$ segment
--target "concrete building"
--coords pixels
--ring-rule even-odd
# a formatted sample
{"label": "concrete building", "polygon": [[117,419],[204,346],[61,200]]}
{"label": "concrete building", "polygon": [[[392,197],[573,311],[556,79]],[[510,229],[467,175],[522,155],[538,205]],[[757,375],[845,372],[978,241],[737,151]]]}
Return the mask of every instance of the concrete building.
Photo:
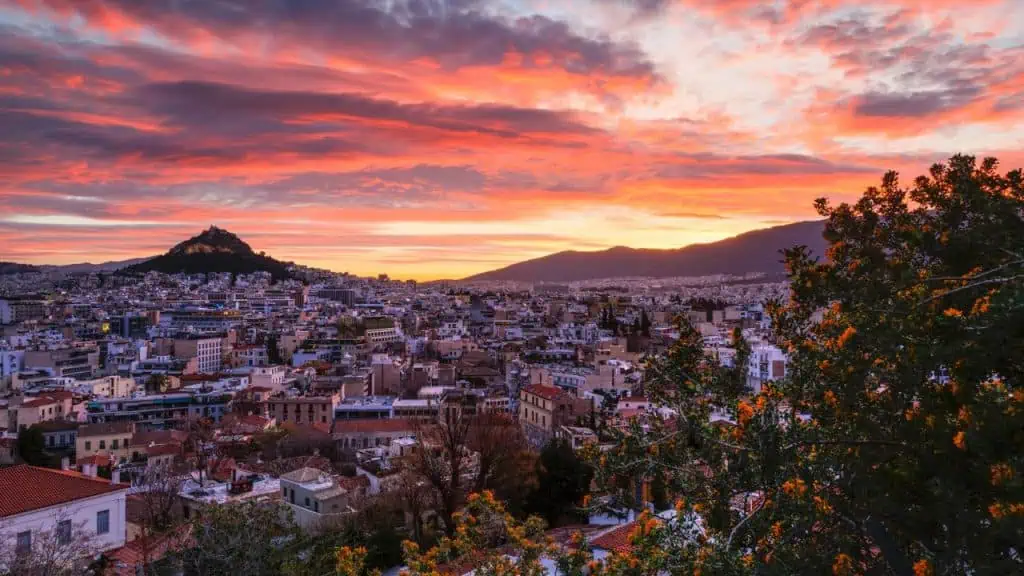
{"label": "concrete building", "polygon": [[359,489],[361,483],[346,482],[349,486],[343,486],[339,480],[318,469],[306,467],[284,474],[280,478],[281,498],[292,511],[296,524],[308,532],[316,532],[330,527],[332,523],[355,512],[354,504],[366,491]]}
{"label": "concrete building", "polygon": [[175,338],[173,344],[173,354],[175,358],[187,360],[193,358],[198,358],[199,373],[215,373],[220,371],[222,367],[222,339],[218,336],[210,337],[197,337]]}
{"label": "concrete building", "polygon": [[281,424],[289,423],[310,425],[315,424],[322,424],[329,425],[334,420],[335,410],[340,402],[340,394],[321,396],[276,396],[268,398],[266,402],[268,418],[272,418]]}
{"label": "concrete building", "polygon": [[29,370],[45,370],[53,376],[59,378],[66,377],[80,379],[93,377],[99,367],[100,352],[96,346],[86,346],[84,347],[72,347],[49,350],[26,350],[24,357],[24,367]]}
{"label": "concrete building", "polygon": [[352,420],[335,422],[332,436],[340,450],[356,450],[373,447],[388,446],[397,438],[416,437],[417,422],[412,419],[404,419],[394,418],[386,420]]}
{"label": "concrete building", "polygon": [[[0,542],[0,548],[29,553],[36,549],[55,545],[79,547],[85,556],[122,547],[126,540],[126,521],[125,506],[129,485],[90,476],[68,471],[20,465],[0,469]],[[17,570],[16,566],[0,566],[0,571]]]}
{"label": "concrete building", "polygon": [[128,459],[131,454],[131,443],[136,428],[133,422],[110,422],[109,423],[85,424],[79,427],[75,444],[77,460],[82,460],[92,456],[108,456],[115,460],[122,459]]}
{"label": "concrete building", "polygon": [[574,425],[577,419],[589,416],[593,409],[593,401],[588,398],[574,398],[559,388],[546,385],[531,385],[520,390],[519,421],[528,440],[535,447],[543,446],[554,437],[554,431],[565,425]]}

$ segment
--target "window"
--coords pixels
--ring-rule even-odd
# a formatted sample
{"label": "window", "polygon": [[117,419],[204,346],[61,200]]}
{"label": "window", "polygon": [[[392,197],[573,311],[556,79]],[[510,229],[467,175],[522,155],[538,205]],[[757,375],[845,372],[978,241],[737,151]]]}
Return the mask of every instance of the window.
{"label": "window", "polygon": [[315,512],[319,512],[319,503],[320,502],[316,501],[314,503],[314,510]]}
{"label": "window", "polygon": [[307,496],[305,499],[305,506],[308,507],[310,506],[310,500]]}
{"label": "window", "polygon": [[86,451],[90,451],[91,449],[91,441],[85,441],[84,444],[84,450]]}
{"label": "window", "polygon": [[100,440],[99,443],[99,449],[101,450],[105,449],[105,440]]}
{"label": "window", "polygon": [[28,554],[31,550],[31,531],[17,533],[16,548],[16,553],[19,555]]}
{"label": "window", "polygon": [[109,510],[104,510],[97,512],[96,521],[96,534],[108,534],[110,529],[109,522],[109,517],[110,515]]}
{"label": "window", "polygon": [[52,448],[55,444],[55,437],[51,435],[47,437],[47,445]]}
{"label": "window", "polygon": [[70,520],[63,520],[58,523],[56,533],[58,545],[68,545],[71,541],[71,534],[72,528]]}
{"label": "window", "polygon": [[118,439],[113,439],[112,442],[111,449],[114,450],[118,449],[118,445],[119,443]]}
{"label": "window", "polygon": [[327,420],[326,416],[321,416],[321,419],[322,423],[326,423],[327,421]]}

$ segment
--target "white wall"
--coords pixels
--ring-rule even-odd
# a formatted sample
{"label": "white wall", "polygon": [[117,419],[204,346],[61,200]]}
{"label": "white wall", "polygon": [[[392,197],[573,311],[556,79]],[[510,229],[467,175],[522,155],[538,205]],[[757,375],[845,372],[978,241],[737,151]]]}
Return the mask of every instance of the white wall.
{"label": "white wall", "polygon": [[[125,505],[127,493],[126,489],[120,491],[75,501],[65,504],[0,519],[0,549],[12,551],[16,543],[17,534],[26,531],[32,531],[34,546],[38,541],[40,534],[56,530],[58,522],[71,519],[73,541],[81,537],[89,538],[89,545],[97,552],[106,551],[124,546],[126,541],[126,522]],[[109,509],[109,531],[102,535],[95,535],[97,512]]]}

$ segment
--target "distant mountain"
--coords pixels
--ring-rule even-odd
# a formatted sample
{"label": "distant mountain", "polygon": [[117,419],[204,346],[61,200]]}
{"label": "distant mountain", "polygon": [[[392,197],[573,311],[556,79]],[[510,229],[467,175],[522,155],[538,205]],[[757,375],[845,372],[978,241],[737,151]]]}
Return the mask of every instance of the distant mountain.
{"label": "distant mountain", "polygon": [[780,250],[798,245],[805,245],[817,256],[825,255],[826,243],[822,236],[825,221],[808,221],[752,231],[717,242],[691,245],[682,248],[665,250],[618,247],[592,252],[567,251],[511,265],[507,267],[469,277],[465,281],[565,282],[620,277],[661,277],[702,276],[720,274],[740,275],[750,273],[780,274],[784,272]]}
{"label": "distant mountain", "polygon": [[144,261],[124,269],[125,273],[143,273],[151,271],[157,271],[170,274],[178,273],[197,274],[221,272],[230,272],[245,274],[261,271],[270,272],[275,279],[288,278],[288,264],[274,259],[261,253],[254,253],[250,246],[234,234],[214,226],[211,227],[200,234],[175,246],[165,254]]}
{"label": "distant mountain", "polygon": [[10,262],[0,261],[0,275],[37,272],[43,271],[40,267],[32,265]]}
{"label": "distant mountain", "polygon": [[89,262],[55,266],[45,268],[51,268],[69,274],[83,274],[103,272],[114,272],[145,261],[152,257],[146,257],[144,258],[137,258],[119,261],[109,261],[96,264]]}

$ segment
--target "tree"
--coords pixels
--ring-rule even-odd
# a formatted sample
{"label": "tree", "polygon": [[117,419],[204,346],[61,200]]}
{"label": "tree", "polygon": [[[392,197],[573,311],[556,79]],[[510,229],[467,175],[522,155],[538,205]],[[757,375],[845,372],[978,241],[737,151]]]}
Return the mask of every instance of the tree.
{"label": "tree", "polygon": [[236,574],[275,576],[281,574],[285,563],[295,557],[306,545],[302,535],[291,519],[290,511],[280,506],[247,502],[239,504],[209,506],[194,514],[189,524],[192,544],[175,553],[172,558],[182,567],[185,574],[220,575],[226,576]]}
{"label": "tree", "polygon": [[89,558],[97,552],[99,548],[95,539],[83,523],[75,523],[71,511],[65,508],[54,511],[46,523],[56,528],[49,530],[32,530],[30,546],[27,550],[18,550],[16,535],[9,531],[9,526],[0,523],[0,576],[75,576],[88,573]]}
{"label": "tree", "polygon": [[50,458],[45,452],[45,442],[42,430],[36,426],[30,426],[19,431],[17,439],[17,447],[19,456],[25,463],[36,466],[48,466],[50,463]]}
{"label": "tree", "polygon": [[481,414],[473,418],[467,441],[468,448],[476,453],[476,472],[471,488],[472,492],[482,492],[489,489],[499,499],[503,501],[506,508],[518,516],[523,513],[529,493],[536,485],[536,475],[531,473],[534,469],[534,459],[528,448],[528,444],[519,424],[506,414],[494,412]]}
{"label": "tree", "polygon": [[182,525],[182,512],[179,494],[183,480],[170,465],[149,465],[133,483],[136,487],[133,496],[140,504],[141,522],[138,538],[142,554],[142,566],[147,567],[167,554],[158,553],[158,549],[176,549],[178,542],[168,547],[167,539],[178,540],[178,534],[171,533]]}
{"label": "tree", "polygon": [[650,337],[651,322],[645,309],[641,311],[640,322],[640,331],[642,335],[646,337]]}
{"label": "tree", "polygon": [[[818,262],[803,247],[785,251],[791,294],[788,303],[769,306],[778,344],[790,353],[786,377],[751,398],[740,384],[748,350],[737,338],[735,367],[726,367],[704,353],[699,335],[683,322],[680,341],[648,367],[647,395],[677,413],[673,420],[632,426],[609,452],[591,454],[598,464],[598,484],[622,499],[631,486],[621,479],[663,473],[680,514],[698,514],[704,535],[695,545],[653,529],[651,539],[672,559],[657,566],[659,570],[724,574],[1010,574],[1024,570],[1019,542],[1024,541],[1024,394],[1024,362],[1017,352],[1024,343],[1024,189],[1021,171],[1000,175],[991,159],[978,166],[973,158],[957,156],[904,189],[893,172],[855,204],[832,207],[822,200],[816,205],[827,221],[828,260]],[[650,547],[645,539],[635,559],[647,563]],[[711,414],[729,413],[732,423],[711,423]]]}
{"label": "tree", "polygon": [[[490,492],[469,495],[466,507],[456,518],[456,528],[451,536],[445,536],[436,546],[423,553],[415,543],[407,542],[405,546],[405,558],[408,576],[424,576],[441,573],[444,566],[464,565],[477,576],[517,575],[539,576],[546,573],[540,561],[546,555],[552,554],[554,550],[551,544],[543,538],[544,521],[534,516],[521,523],[512,518]],[[507,555],[497,550],[500,546],[507,546],[512,554]]]}
{"label": "tree", "polygon": [[557,526],[568,520],[576,520],[579,515],[578,508],[588,493],[593,472],[589,464],[578,457],[567,441],[562,439],[553,439],[541,451],[537,469],[538,485],[530,499],[529,511],[545,518],[550,525]]}
{"label": "tree", "polygon": [[416,471],[436,492],[439,511],[447,533],[451,535],[456,528],[455,516],[462,504],[466,491],[466,480],[465,476],[469,472],[471,464],[470,452],[467,447],[473,419],[459,410],[444,410],[439,423],[422,426],[417,430],[417,446],[412,459],[412,465]]}
{"label": "tree", "polygon": [[283,359],[282,359],[278,342],[278,336],[275,334],[268,334],[265,341],[268,358],[268,363],[272,365],[279,365],[284,363]]}
{"label": "tree", "polygon": [[148,394],[159,394],[165,392],[168,386],[168,378],[166,374],[158,373],[153,373],[147,380],[145,386],[145,392]]}

